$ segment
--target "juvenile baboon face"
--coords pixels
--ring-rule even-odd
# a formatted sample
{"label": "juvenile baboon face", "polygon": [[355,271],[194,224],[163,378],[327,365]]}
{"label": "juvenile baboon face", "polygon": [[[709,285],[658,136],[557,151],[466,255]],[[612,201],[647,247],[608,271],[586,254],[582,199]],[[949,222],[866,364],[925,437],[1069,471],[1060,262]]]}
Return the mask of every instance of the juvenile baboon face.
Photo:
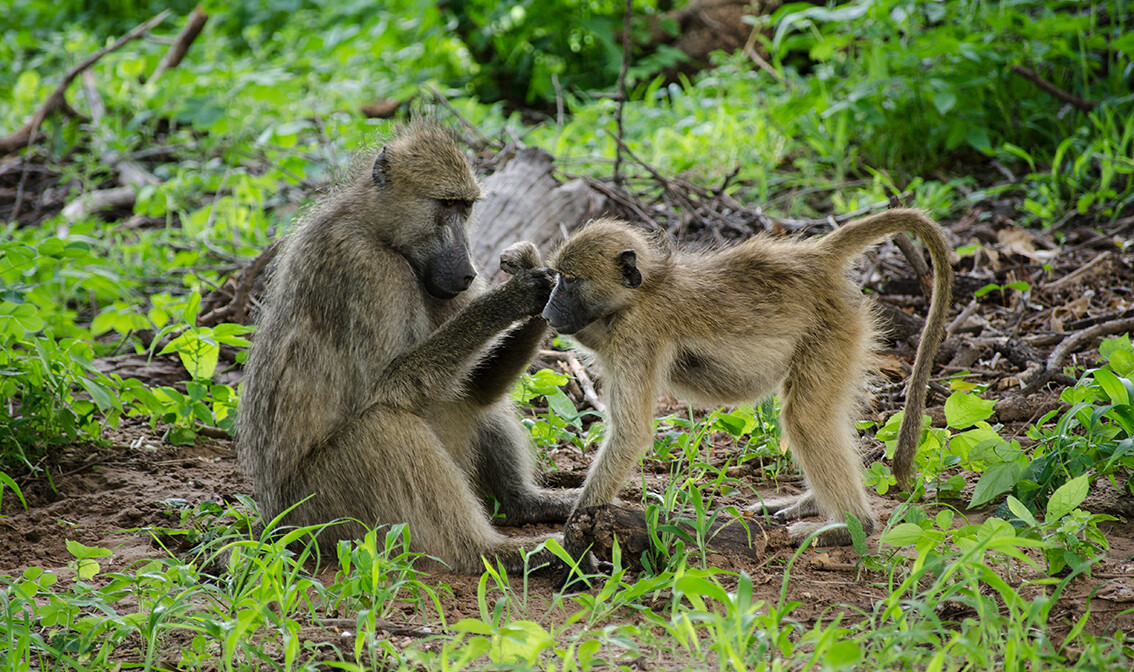
{"label": "juvenile baboon face", "polygon": [[480,197],[480,189],[465,158],[448,132],[437,128],[419,132],[408,140],[400,140],[387,145],[376,157],[372,171],[373,182],[384,206],[398,223],[381,232],[388,244],[404,256],[430,295],[440,299],[451,299],[468,288],[477,275],[472,263],[469,241],[473,205]]}
{"label": "juvenile baboon face", "polygon": [[[632,247],[624,247],[636,241],[603,239],[599,234],[605,223],[597,222],[566,243],[554,257],[553,266],[557,273],[557,281],[542,315],[553,329],[562,334],[574,334],[593,322],[615,312],[632,300],[633,291],[642,284],[643,278],[637,264],[637,251]],[[591,239],[602,240],[602,244],[592,244]]]}

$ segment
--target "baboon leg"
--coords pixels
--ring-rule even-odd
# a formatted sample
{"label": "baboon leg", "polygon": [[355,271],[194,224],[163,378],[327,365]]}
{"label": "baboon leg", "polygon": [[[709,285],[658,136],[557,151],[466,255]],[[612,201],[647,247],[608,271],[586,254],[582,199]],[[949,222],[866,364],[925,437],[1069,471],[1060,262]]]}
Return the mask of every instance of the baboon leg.
{"label": "baboon leg", "polygon": [[[808,364],[793,370],[785,384],[782,420],[788,441],[810,487],[797,508],[787,507],[776,516],[786,518],[806,515],[813,511],[823,517],[825,523],[799,522],[788,527],[793,542],[800,543],[814,531],[831,523],[844,523],[846,512],[858,517],[868,535],[874,528],[874,519],[862,479],[862,463],[853,435],[853,412],[858,407],[857,390],[863,374],[845,362],[834,363],[815,356],[815,349],[808,358],[800,358]],[[844,526],[819,535],[818,544],[823,546],[849,545],[852,537]],[[853,347],[842,348],[830,347],[829,352],[854,352]]]}
{"label": "baboon leg", "polygon": [[561,523],[566,521],[573,508],[579,493],[578,489],[554,490],[539,488],[534,481],[535,470],[532,457],[530,440],[526,431],[516,418],[513,408],[507,404],[501,404],[486,415],[478,428],[477,436],[476,477],[483,494],[496,497],[502,516],[492,519],[498,525],[521,525],[531,523]]}
{"label": "baboon leg", "polygon": [[780,522],[814,516],[820,514],[820,509],[814,495],[813,491],[809,490],[801,495],[790,495],[767,498],[749,507],[754,511],[762,513],[775,514],[774,518]]}
{"label": "baboon leg", "polygon": [[454,572],[475,573],[483,569],[482,555],[492,561],[501,560],[510,571],[523,569],[523,550],[531,551],[547,537],[509,538],[495,531],[465,474],[458,468],[423,418],[408,412],[376,405],[370,408],[307,458],[297,469],[291,482],[285,485],[282,501],[298,501],[314,492],[316,496],[299,506],[287,520],[287,524],[300,525],[343,518],[354,520],[325,529],[323,538],[330,542],[361,537],[366,526],[404,522],[409,524],[412,550],[440,559]]}

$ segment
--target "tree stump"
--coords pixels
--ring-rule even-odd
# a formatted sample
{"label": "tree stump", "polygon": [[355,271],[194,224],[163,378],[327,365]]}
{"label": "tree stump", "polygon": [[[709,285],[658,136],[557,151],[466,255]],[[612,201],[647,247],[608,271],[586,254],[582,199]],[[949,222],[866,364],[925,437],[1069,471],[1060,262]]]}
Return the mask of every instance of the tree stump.
{"label": "tree stump", "polygon": [[515,241],[530,240],[545,254],[553,242],[581,223],[602,213],[606,198],[578,178],[562,184],[552,175],[553,167],[551,155],[538,148],[524,148],[501,169],[482,182],[485,199],[477,208],[477,229],[473,237],[473,255],[478,265],[491,277],[498,273],[500,253]]}

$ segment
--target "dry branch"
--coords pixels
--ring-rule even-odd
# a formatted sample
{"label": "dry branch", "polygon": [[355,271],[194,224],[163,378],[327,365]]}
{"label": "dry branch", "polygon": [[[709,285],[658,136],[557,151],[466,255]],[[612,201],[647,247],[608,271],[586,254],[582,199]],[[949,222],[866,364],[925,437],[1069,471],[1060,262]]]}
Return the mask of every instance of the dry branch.
{"label": "dry branch", "polygon": [[1072,353],[1089,344],[1100,337],[1134,330],[1134,318],[1124,318],[1101,323],[1074,333],[1068,336],[1054,348],[1049,356],[1043,369],[1034,374],[1017,395],[1021,396],[1028,395],[1036,391],[1058,374],[1064,362]]}
{"label": "dry branch", "polygon": [[[111,168],[117,175],[120,186],[86,193],[65,206],[60,215],[67,221],[73,222],[96,212],[122,207],[132,207],[136,199],[136,191],[147,185],[158,184],[159,180],[146,170],[137,162],[121,156],[118,152],[105,149],[102,134],[95,132],[93,143],[101,148],[100,160]],[[91,124],[96,127],[101,126],[106,107],[97,89],[93,72],[87,70],[82,73],[82,84],[92,116]]]}
{"label": "dry branch", "polygon": [[231,301],[227,304],[210,311],[198,318],[198,326],[214,326],[222,322],[231,322],[239,324],[246,324],[249,312],[249,304],[253,287],[257,278],[278,252],[282,239],[278,239],[262,252],[242,271]]}
{"label": "dry branch", "polygon": [[39,127],[47,116],[57,110],[69,110],[73,113],[65,98],[65,92],[76,77],[104,56],[120,48],[128,42],[139,37],[147,31],[160,24],[172,11],[167,9],[124,35],[110,46],[100,50],[77,65],[65,74],[61,82],[40,107],[25,124],[7,137],[0,139],[0,154],[7,154],[33,143]]}
{"label": "dry branch", "polygon": [[928,266],[922,253],[905,234],[899,233],[891,237],[893,241],[909,262],[915,273],[924,295],[928,301],[932,295],[933,279]]}
{"label": "dry branch", "polygon": [[154,82],[166,71],[177,67],[186,55],[190,47],[202,30],[209,17],[199,4],[188,17],[185,25],[149,79],[149,83]]}
{"label": "dry branch", "polygon": [[566,359],[566,364],[578,382],[583,394],[584,399],[594,408],[600,412],[605,412],[606,408],[604,403],[597,394],[594,385],[589,376],[585,368],[574,353],[568,352]]}

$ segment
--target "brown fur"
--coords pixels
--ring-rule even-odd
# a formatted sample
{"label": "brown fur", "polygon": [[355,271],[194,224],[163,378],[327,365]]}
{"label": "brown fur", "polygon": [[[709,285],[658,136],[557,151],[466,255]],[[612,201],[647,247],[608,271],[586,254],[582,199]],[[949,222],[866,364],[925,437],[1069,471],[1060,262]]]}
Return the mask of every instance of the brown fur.
{"label": "brown fur", "polygon": [[522,567],[521,549],[533,549],[543,538],[508,538],[491,526],[482,498],[495,497],[508,524],[565,520],[575,498],[569,493],[552,493],[536,488],[528,436],[506,394],[547,331],[539,313],[550,291],[551,279],[530,243],[508,251],[515,277],[492,290],[473,274],[468,247],[472,204],[481,194],[467,161],[447,131],[435,126],[417,125],[403,131],[382,150],[357,164],[348,183],[306,214],[284,244],[268,291],[267,306],[248,356],[239,417],[238,451],[241,463],[254,479],[257,501],[266,522],[311,495],[283,518],[285,525],[308,525],[348,519],[324,530],[319,540],[329,550],[337,539],[359,538],[373,524],[409,523],[412,549],[439,558],[457,572],[477,572],[483,555],[502,560],[511,568]]}
{"label": "brown fur", "polygon": [[[593,352],[604,373],[610,425],[606,439],[590,469],[577,507],[581,508],[611,503],[652,436],[651,422],[654,400],[663,389],[699,403],[730,404],[754,400],[778,390],[782,394],[784,431],[811,489],[804,496],[763,502],[762,507],[784,520],[819,514],[827,521],[843,522],[846,512],[856,516],[869,534],[875,522],[861,479],[861,464],[852,425],[865,395],[865,383],[875,367],[877,328],[869,302],[848,279],[849,264],[865,248],[891,234],[908,230],[922,238],[930,253],[936,274],[931,308],[915,362],[893,470],[902,483],[909,477],[920,434],[927,382],[950,302],[952,273],[939,227],[915,210],[896,209],[849,223],[823,238],[800,240],[760,236],[722,250],[698,252],[680,250],[621,221],[596,220],[566,241],[550,263],[560,276],[544,314],[550,324]],[[845,526],[821,534],[822,545],[851,543]],[[789,528],[796,543],[827,523],[796,523]]]}

